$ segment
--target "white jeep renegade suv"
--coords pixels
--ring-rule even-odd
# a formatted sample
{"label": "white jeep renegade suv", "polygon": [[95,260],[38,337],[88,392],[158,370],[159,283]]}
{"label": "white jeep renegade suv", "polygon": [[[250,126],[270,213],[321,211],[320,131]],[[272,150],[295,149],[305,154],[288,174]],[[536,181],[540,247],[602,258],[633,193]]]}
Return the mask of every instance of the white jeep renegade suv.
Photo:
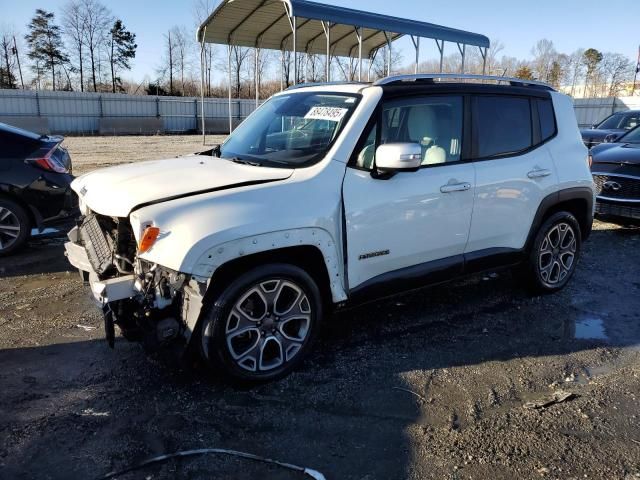
{"label": "white jeep renegade suv", "polygon": [[582,243],[591,231],[594,197],[592,179],[570,99],[545,85],[498,77],[419,75],[387,78],[375,83],[309,85],[287,90],[269,99],[237,128],[220,147],[192,156],[113,167],[83,175],[74,182],[83,215],[66,246],[67,257],[80,271],[104,311],[107,338],[113,346],[114,323],[127,339],[138,339],[150,349],[179,340],[197,349],[208,364],[239,381],[269,380],[283,376],[297,366],[310,349],[328,310],[496,267],[521,265],[530,283],[540,291],[555,292],[568,282],[576,267]]}

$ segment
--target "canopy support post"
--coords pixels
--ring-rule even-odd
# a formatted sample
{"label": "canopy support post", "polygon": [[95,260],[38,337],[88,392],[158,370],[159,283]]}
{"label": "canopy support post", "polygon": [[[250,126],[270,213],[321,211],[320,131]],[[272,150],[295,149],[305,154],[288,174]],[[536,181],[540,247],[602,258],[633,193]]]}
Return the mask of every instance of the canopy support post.
{"label": "canopy support post", "polygon": [[280,74],[280,91],[284,91],[284,76],[285,58],[284,51],[285,50],[281,49],[281,53]]}
{"label": "canopy support post", "polygon": [[485,48],[479,47],[480,53],[482,57],[483,61],[483,63],[482,74],[485,75],[486,73],[486,67],[487,55],[488,51],[486,47]]}
{"label": "canopy support post", "polygon": [[330,49],[331,43],[331,22],[327,22],[321,21],[322,26],[325,34],[326,40],[326,71],[325,76],[326,82],[331,82],[331,54]]}
{"label": "canopy support post", "polygon": [[466,44],[463,44],[457,43],[457,45],[461,55],[461,73],[464,74],[465,70],[465,58],[466,48]]}
{"label": "canopy support post", "polygon": [[387,76],[391,76],[391,57],[392,59],[391,50],[391,40],[387,32],[385,32],[387,31],[383,32],[386,40],[387,46]]}
{"label": "canopy support post", "polygon": [[419,36],[415,37],[411,34],[411,39],[415,49],[415,62],[414,73],[416,74],[418,73],[419,65],[419,58],[420,42],[420,38]]}
{"label": "canopy support post", "polygon": [[356,36],[358,40],[358,57],[359,61],[358,68],[358,81],[362,81],[362,61],[363,63],[362,54],[363,41],[362,32],[362,27],[356,27],[355,30]]}
{"label": "canopy support post", "polygon": [[232,47],[230,43],[228,46],[228,104],[229,126],[229,133],[231,134],[233,130],[232,107],[232,84],[231,61]]}
{"label": "canopy support post", "polygon": [[201,69],[201,80],[200,84],[201,88],[201,121],[202,137],[203,145],[207,144],[206,143],[205,118],[204,100],[205,64],[205,45],[206,25],[203,30],[201,41],[200,63]]}
{"label": "canopy support post", "polygon": [[371,74],[376,56],[378,51],[377,49],[370,51],[369,58],[369,63],[367,81],[371,83]]}
{"label": "canopy support post", "polygon": [[256,46],[254,50],[255,56],[255,68],[254,72],[255,88],[255,107],[257,110],[259,103],[259,50],[257,46]]}
{"label": "canopy support post", "polygon": [[438,41],[436,38],[436,42],[440,55],[440,61],[439,72],[442,73],[443,71],[443,67],[444,47],[444,40]]}
{"label": "canopy support post", "polygon": [[298,81],[298,70],[297,47],[297,17],[293,17],[292,22],[292,26],[293,34],[292,36],[293,58],[294,74],[293,85],[297,85]]}

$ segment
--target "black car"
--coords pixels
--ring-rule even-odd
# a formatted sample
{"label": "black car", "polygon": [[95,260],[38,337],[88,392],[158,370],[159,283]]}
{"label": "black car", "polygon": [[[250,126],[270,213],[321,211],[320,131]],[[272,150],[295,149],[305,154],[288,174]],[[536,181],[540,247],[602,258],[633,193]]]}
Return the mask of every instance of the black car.
{"label": "black car", "polygon": [[605,141],[605,138],[609,136],[608,140],[613,141],[640,124],[640,110],[631,110],[627,111],[614,113],[597,124],[593,125],[591,129],[582,129],[581,133],[583,141],[588,148],[595,146]]}
{"label": "black car", "polygon": [[71,159],[67,151],[61,147],[63,137],[41,135],[0,123],[0,256],[9,254],[17,250],[29,239],[32,229],[40,231],[47,227],[68,221],[77,215],[77,197],[69,187],[73,179]]}
{"label": "black car", "polygon": [[618,223],[635,223],[640,221],[640,127],[636,127],[612,143],[603,143],[591,149],[590,155],[591,169],[597,193],[596,211],[597,215],[606,217]]}

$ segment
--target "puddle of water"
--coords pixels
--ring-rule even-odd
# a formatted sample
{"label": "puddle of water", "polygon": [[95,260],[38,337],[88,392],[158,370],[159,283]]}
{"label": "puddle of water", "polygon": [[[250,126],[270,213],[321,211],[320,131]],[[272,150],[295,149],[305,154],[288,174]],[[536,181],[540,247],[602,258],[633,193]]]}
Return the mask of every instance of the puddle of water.
{"label": "puddle of water", "polygon": [[589,339],[608,340],[608,336],[605,331],[604,322],[601,318],[589,316],[579,318],[575,322],[575,332],[574,337],[578,339]]}

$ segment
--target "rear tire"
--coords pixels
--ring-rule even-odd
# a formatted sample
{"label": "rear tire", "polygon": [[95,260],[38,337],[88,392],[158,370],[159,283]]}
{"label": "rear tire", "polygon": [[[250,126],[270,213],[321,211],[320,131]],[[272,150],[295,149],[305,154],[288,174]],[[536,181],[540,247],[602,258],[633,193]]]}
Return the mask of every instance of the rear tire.
{"label": "rear tire", "polygon": [[10,255],[20,249],[26,242],[30,235],[31,223],[28,215],[24,208],[15,202],[5,198],[0,198],[0,256]]}
{"label": "rear tire", "polygon": [[253,383],[271,381],[284,377],[299,366],[317,338],[323,313],[320,290],[311,276],[297,266],[286,264],[269,264],[257,267],[242,275],[232,282],[212,300],[203,319],[199,341],[202,358],[211,368],[219,371],[229,379],[238,383]]}
{"label": "rear tire", "polygon": [[579,223],[571,213],[563,211],[553,214],[541,226],[534,240],[525,269],[525,279],[532,290],[536,293],[551,293],[561,290],[568,282],[575,271],[581,251],[582,241]]}

